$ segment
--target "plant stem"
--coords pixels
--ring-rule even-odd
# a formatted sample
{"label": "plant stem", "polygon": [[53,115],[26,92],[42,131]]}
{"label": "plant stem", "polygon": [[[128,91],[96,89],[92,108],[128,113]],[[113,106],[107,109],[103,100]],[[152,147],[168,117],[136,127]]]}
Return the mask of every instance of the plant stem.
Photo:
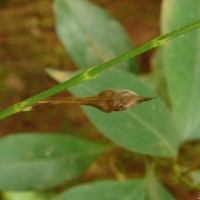
{"label": "plant stem", "polygon": [[82,73],[78,75],[61,84],[59,84],[56,86],[36,95],[29,98],[25,100],[11,106],[7,108],[0,112],[0,119],[2,119],[10,115],[14,114],[18,112],[24,111],[28,111],[31,110],[32,106],[33,105],[39,101],[40,101],[59,92],[63,90],[79,83],[85,80],[82,77],[84,73]]}
{"label": "plant stem", "polygon": [[38,94],[27,99],[23,101],[13,105],[5,109],[0,112],[0,119],[2,119],[18,112],[31,110],[32,106],[36,103],[61,91],[68,88],[80,83],[84,81],[93,79],[97,77],[100,73],[110,68],[115,65],[119,64],[123,61],[130,59],[147,51],[154,48],[162,45],[168,41],[179,36],[191,31],[200,27],[200,20],[195,22],[181,28],[169,33],[160,36],[156,38],[129,52],[122,55],[103,64],[98,66],[92,67],[86,70],[74,77],[56,86]]}
{"label": "plant stem", "polygon": [[130,59],[139,55],[151,49],[155,48],[164,44],[168,41],[184,34],[200,27],[200,20],[199,20],[176,30],[172,32],[162,35],[138,47],[131,51],[109,61],[92,69],[89,73],[92,75],[97,75],[102,72],[110,68],[114,65],[116,65],[126,60]]}

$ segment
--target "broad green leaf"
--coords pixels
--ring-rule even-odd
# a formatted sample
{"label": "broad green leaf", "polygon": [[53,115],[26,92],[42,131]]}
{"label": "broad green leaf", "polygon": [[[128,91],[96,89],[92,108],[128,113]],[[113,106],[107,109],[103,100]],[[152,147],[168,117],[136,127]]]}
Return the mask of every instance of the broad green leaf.
{"label": "broad green leaf", "polygon": [[[102,133],[116,144],[120,145],[131,151],[162,157],[176,157],[179,144],[179,138],[173,121],[171,118],[169,111],[163,102],[161,101],[156,93],[152,91],[135,76],[127,72],[115,70],[111,70],[98,78],[81,84],[71,88],[70,91],[77,96],[91,96],[108,89],[128,89],[133,91],[142,96],[153,97],[158,97],[151,101],[140,104],[129,110],[121,112],[105,113],[93,108],[84,107],[84,109],[90,119],[94,124]],[[57,77],[61,77],[58,73],[55,73]],[[50,75],[54,75],[52,71]],[[62,75],[62,81],[64,80]]]}
{"label": "broad green leaf", "polygon": [[129,181],[120,182],[108,180],[109,181],[105,181],[94,183],[81,185],[73,188],[65,192],[53,199],[54,200],[73,200],[71,199],[80,200],[131,200],[135,199],[139,200],[143,200],[145,196],[145,190],[144,192],[145,187],[144,182],[141,180]]}
{"label": "broad green leaf", "polygon": [[196,183],[200,184],[200,170],[196,170],[198,171],[194,171],[191,173],[191,177]]}
{"label": "broad green leaf", "polygon": [[153,56],[151,60],[151,73],[143,74],[140,76],[143,81],[147,84],[155,91],[156,91],[168,107],[170,107],[170,102],[167,85],[164,68],[163,65],[162,55],[161,48],[160,48],[155,51]]}
{"label": "broad green leaf", "polygon": [[[164,65],[172,108],[175,116],[175,120],[178,126],[179,131],[182,135],[183,140],[188,140],[198,138],[200,138],[200,69],[200,29],[198,29],[173,40],[163,46],[162,57]],[[182,1],[184,0],[164,0],[162,8],[162,34],[178,28],[196,20],[200,19],[200,1],[198,0]]]}
{"label": "broad green leaf", "polygon": [[153,174],[149,174],[144,180],[144,181],[146,185],[145,192],[146,190],[146,198],[145,196],[144,200],[175,200],[175,199],[169,191],[164,187],[163,186],[157,179]]}
{"label": "broad green leaf", "polygon": [[0,140],[0,190],[17,190],[44,189],[56,186],[77,177],[79,175],[108,148],[104,146],[80,139],[75,137],[63,135],[32,134],[27,133],[13,136],[8,136]]}
{"label": "broad green leaf", "polygon": [[[81,68],[85,68],[89,66],[93,66],[101,64],[124,53],[133,49],[133,46],[130,39],[125,31],[118,22],[109,15],[106,11],[90,2],[86,0],[54,0],[54,9],[56,20],[56,27],[58,35],[62,43],[76,65]],[[136,71],[136,62],[133,60],[131,60],[120,64],[120,68],[121,67],[127,68]]]}
{"label": "broad green leaf", "polygon": [[2,196],[3,200],[49,200],[50,196],[45,193],[40,193],[32,191],[28,191],[26,192],[2,192]]}
{"label": "broad green leaf", "polygon": [[174,200],[175,198],[159,183],[156,179],[152,177],[151,180],[147,179],[130,180],[128,181],[121,182],[109,180],[105,181],[88,184],[86,184],[72,188],[62,194],[58,196],[54,199],[52,200],[70,200],[74,199],[79,200],[161,200],[159,199],[166,200]]}
{"label": "broad green leaf", "polygon": [[169,104],[169,100],[167,88],[165,75],[164,72],[163,65],[162,61],[161,56],[162,55],[160,50],[158,49],[154,54],[153,58],[151,60],[152,66],[151,73],[141,75],[142,80],[146,82],[152,89],[158,93],[167,104]]}

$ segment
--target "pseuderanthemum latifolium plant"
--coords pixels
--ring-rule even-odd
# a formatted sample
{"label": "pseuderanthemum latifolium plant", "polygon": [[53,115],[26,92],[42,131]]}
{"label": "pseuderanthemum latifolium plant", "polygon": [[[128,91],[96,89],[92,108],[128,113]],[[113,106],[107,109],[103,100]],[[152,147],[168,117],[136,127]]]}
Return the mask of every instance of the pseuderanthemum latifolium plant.
{"label": "pseuderanthemum latifolium plant", "polygon": [[[67,135],[37,134],[27,133],[14,136],[8,136],[0,140],[0,190],[7,190],[43,190],[66,184],[75,179],[85,171],[100,156],[118,146],[131,153],[141,155],[146,170],[144,176],[139,178],[123,177],[124,181],[112,180],[106,180],[79,185],[50,195],[44,195],[33,192],[27,192],[23,194],[30,199],[81,200],[112,200],[135,199],[140,200],[155,199],[170,200],[175,199],[174,194],[162,184],[158,177],[158,167],[160,160],[165,160],[170,166],[171,174],[165,174],[188,188],[198,190],[200,186],[200,171],[197,167],[192,171],[189,166],[182,166],[179,162],[180,154],[179,149],[185,142],[200,139],[200,76],[199,29],[200,25],[199,16],[200,6],[197,0],[186,1],[180,0],[163,0],[162,5],[160,22],[162,35],[139,47],[134,49],[131,41],[122,26],[104,10],[89,1],[83,0],[55,0],[53,5],[56,21],[56,28],[58,37],[78,68],[78,72],[71,72],[52,70],[47,71],[50,76],[57,80],[60,84],[39,94],[14,105],[0,112],[0,119],[21,111],[30,111],[33,105],[38,102],[67,88],[76,96],[91,96],[107,89],[117,90],[126,89],[148,97],[158,97],[153,100],[145,103],[123,112],[104,113],[96,109],[88,107],[82,107],[85,113],[101,134],[110,140],[112,144],[99,144],[76,137]],[[138,72],[138,64],[134,57],[148,50],[162,45],[154,57],[155,63],[149,75],[141,76]]]}

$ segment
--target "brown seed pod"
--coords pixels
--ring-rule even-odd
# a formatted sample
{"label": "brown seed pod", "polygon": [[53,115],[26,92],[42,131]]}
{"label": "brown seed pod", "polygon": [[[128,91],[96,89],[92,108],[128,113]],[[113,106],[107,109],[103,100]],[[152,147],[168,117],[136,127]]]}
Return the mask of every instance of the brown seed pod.
{"label": "brown seed pod", "polygon": [[59,97],[51,98],[39,102],[35,105],[52,104],[72,104],[85,105],[95,107],[104,112],[108,113],[114,111],[121,111],[129,109],[133,106],[142,102],[150,100],[154,98],[144,97],[140,96],[136,94],[129,90],[105,90],[94,96],[86,97]]}

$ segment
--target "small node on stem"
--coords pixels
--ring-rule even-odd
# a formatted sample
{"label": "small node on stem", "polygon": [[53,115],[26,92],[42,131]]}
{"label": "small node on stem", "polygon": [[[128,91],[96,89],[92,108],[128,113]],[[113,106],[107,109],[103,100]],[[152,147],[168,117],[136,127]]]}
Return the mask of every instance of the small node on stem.
{"label": "small node on stem", "polygon": [[100,75],[98,74],[93,75],[91,72],[96,68],[98,67],[96,66],[92,67],[91,67],[82,73],[81,75],[83,78],[83,80],[89,80],[94,79]]}
{"label": "small node on stem", "polygon": [[19,112],[24,112],[32,110],[32,106],[27,105],[28,103],[29,102],[24,102],[26,101],[19,103],[14,106],[14,109],[16,113]]}

